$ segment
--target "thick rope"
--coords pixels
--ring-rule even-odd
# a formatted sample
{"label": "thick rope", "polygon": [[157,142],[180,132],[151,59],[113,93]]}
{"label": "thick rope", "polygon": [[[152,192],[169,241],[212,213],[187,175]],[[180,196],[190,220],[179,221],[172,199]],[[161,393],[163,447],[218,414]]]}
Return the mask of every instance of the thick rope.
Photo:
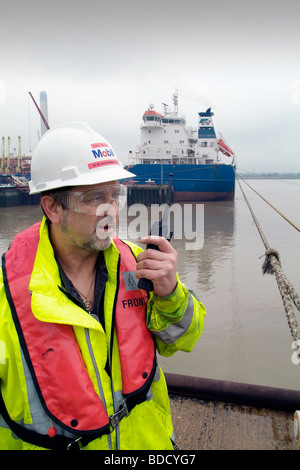
{"label": "thick rope", "polygon": [[265,254],[265,259],[262,268],[263,274],[273,274],[275,275],[279,291],[281,296],[292,336],[295,342],[298,358],[300,358],[300,334],[300,330],[293,308],[293,303],[300,312],[300,298],[287,278],[282,270],[280,261],[279,254],[275,249],[271,249],[248,200],[244,192],[238,178],[238,182],[243,195],[259,233],[266,249]]}
{"label": "thick rope", "polygon": [[275,207],[266,199],[260,194],[248,183],[243,179],[240,176],[239,178],[246,184],[262,199],[271,207],[282,217],[291,225],[297,230],[300,232],[300,228],[296,225],[288,218],[281,212]]}

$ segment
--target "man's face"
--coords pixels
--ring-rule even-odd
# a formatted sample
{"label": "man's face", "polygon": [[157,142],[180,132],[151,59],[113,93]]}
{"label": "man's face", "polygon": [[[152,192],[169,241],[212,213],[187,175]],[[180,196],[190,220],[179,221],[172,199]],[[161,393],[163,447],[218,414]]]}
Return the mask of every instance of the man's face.
{"label": "man's face", "polygon": [[111,238],[116,230],[117,219],[119,214],[118,197],[119,185],[111,182],[90,186],[79,186],[70,190],[66,199],[67,203],[63,204],[68,207],[62,213],[62,219],[61,228],[64,233],[72,244],[84,251],[92,253],[104,250],[110,246]]}

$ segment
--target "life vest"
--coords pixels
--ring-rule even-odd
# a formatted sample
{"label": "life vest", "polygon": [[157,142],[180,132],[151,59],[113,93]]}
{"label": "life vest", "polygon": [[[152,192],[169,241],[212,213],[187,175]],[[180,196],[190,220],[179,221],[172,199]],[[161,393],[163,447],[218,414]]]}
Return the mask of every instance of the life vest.
{"label": "life vest", "polygon": [[[6,294],[21,346],[40,400],[44,409],[52,420],[66,430],[76,435],[85,436],[91,440],[91,436],[100,436],[110,432],[111,421],[100,398],[97,394],[85,366],[71,325],[44,322],[36,319],[31,310],[31,294],[28,288],[39,241],[39,224],[36,224],[16,237],[7,253],[3,257],[3,276]],[[136,260],[129,246],[120,240],[115,238],[115,243],[119,252],[117,283],[112,321],[116,328],[120,358],[122,382],[122,395],[126,397],[129,412],[137,403],[144,401],[151,384],[156,365],[154,340],[146,325],[146,313],[147,297],[145,292],[137,289],[133,282]],[[127,279],[131,275],[131,284]]]}

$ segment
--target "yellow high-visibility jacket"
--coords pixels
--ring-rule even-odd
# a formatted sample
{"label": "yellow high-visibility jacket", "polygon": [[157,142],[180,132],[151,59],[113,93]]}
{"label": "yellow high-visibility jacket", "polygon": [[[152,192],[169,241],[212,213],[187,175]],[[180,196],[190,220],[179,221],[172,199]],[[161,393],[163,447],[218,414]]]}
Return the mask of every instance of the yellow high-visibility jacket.
{"label": "yellow high-visibility jacket", "polygon": [[[0,275],[0,450],[53,449],[48,443],[58,442],[59,448],[81,448],[95,450],[173,449],[171,439],[173,431],[168,395],[164,375],[154,359],[152,370],[145,374],[145,385],[140,383],[127,394],[125,389],[132,379],[126,377],[120,342],[125,341],[125,357],[130,343],[118,336],[116,331],[118,312],[117,294],[120,289],[120,249],[114,241],[104,253],[108,276],[105,289],[104,302],[105,332],[99,322],[68,298],[62,287],[59,271],[49,237],[47,224],[44,218],[39,228],[28,230],[37,231],[35,256],[28,280],[28,287],[24,288],[24,297],[30,293],[30,314],[36,325],[55,339],[53,344],[66,344],[71,341],[78,353],[71,362],[64,363],[63,349],[59,361],[53,362],[53,369],[43,369],[43,363],[32,340],[31,323],[23,327],[17,320],[16,311],[25,308],[22,302],[12,302],[13,284],[11,292],[7,286],[5,262]],[[205,308],[178,279],[176,290],[168,297],[161,299],[151,292],[148,302],[141,301],[142,297],[133,297],[134,301],[123,299],[123,306],[129,306],[132,312],[145,310],[145,328],[138,319],[137,324],[143,334],[150,331],[156,351],[163,356],[171,356],[178,350],[191,351],[203,329]],[[55,414],[57,409],[64,415],[64,407],[60,408],[59,396],[63,402],[63,386],[67,391],[71,407],[84,380],[90,381],[93,400],[89,401],[83,392],[78,399],[79,414],[84,418],[93,410],[92,401],[104,409],[102,431],[91,436],[91,428],[76,430],[78,423],[75,418],[69,424]],[[74,366],[72,380],[78,379],[78,388],[70,386],[63,384],[64,369],[67,375],[70,367]],[[20,266],[29,262],[26,255],[26,235],[18,234],[19,239],[24,241],[24,250],[18,253]],[[136,245],[126,242],[135,257],[142,249]],[[151,351],[151,339],[144,357],[142,351],[143,347],[137,342],[136,347],[141,349],[142,359]],[[138,361],[139,349],[136,353],[137,359],[129,362],[130,373]],[[29,357],[38,358],[34,369]],[[50,355],[56,348],[44,349]],[[33,352],[29,354],[30,340],[33,345]],[[39,386],[39,373],[42,378],[43,386]],[[23,340],[27,333],[28,344]],[[131,342],[136,340],[128,334]],[[78,368],[79,360],[84,366]],[[118,327],[122,329],[122,319]]]}

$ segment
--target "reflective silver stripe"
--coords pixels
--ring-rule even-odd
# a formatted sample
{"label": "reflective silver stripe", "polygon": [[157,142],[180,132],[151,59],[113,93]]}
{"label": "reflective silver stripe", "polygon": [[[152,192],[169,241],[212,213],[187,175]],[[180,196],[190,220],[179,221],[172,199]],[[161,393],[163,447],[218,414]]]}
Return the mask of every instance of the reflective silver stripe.
{"label": "reflective silver stripe", "polygon": [[116,391],[118,392],[113,391],[114,407],[114,411],[116,412],[119,408],[121,404],[124,400],[124,398],[122,394],[122,390]]}
{"label": "reflective silver stripe", "polygon": [[171,324],[164,330],[158,332],[156,331],[151,331],[154,335],[159,337],[164,343],[168,344],[172,344],[176,342],[188,329],[192,321],[194,309],[193,297],[189,293],[188,303],[184,314],[180,321]]}
{"label": "reflective silver stripe", "polygon": [[[123,395],[122,394],[122,390],[120,390],[116,392],[114,391],[113,382],[112,384],[113,401],[114,407],[114,408],[115,413],[119,408],[124,399]],[[116,433],[116,440],[117,450],[120,450],[120,440],[119,427],[118,425],[115,429]]]}
{"label": "reflective silver stripe", "polygon": [[154,372],[153,382],[158,382],[160,379],[161,374],[159,365],[157,363],[156,367],[155,374]]}
{"label": "reflective silver stripe", "polygon": [[[108,412],[107,411],[104,394],[101,382],[100,374],[98,368],[94,354],[91,343],[89,333],[89,329],[85,327],[85,334],[86,340],[88,347],[89,352],[94,368],[97,380],[98,388],[100,393],[100,397],[106,412]],[[108,439],[109,450],[112,450],[111,439],[111,435],[107,435]]]}
{"label": "reflective silver stripe", "polygon": [[4,419],[0,413],[0,428],[3,428],[10,429]]}
{"label": "reflective silver stripe", "polygon": [[[113,390],[114,411],[117,412],[124,401],[124,397],[122,393],[122,390],[117,391],[117,392]],[[116,434],[117,446],[117,450],[121,449],[120,448],[120,436],[119,427],[118,424],[115,428]],[[153,379],[153,382],[157,382],[160,378],[160,370],[158,365],[157,364]],[[153,396],[151,385],[146,396],[146,401],[148,401],[152,400]]]}

